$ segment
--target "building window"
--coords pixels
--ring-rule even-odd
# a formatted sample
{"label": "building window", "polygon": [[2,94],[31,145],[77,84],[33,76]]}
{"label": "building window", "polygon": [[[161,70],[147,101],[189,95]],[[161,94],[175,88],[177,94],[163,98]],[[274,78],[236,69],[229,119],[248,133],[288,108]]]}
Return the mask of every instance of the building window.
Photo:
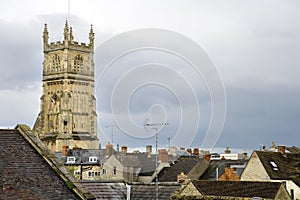
{"label": "building window", "polygon": [[278,170],[278,166],[277,165],[274,161],[270,161],[270,165],[271,164],[274,171],[277,171]]}
{"label": "building window", "polygon": [[106,174],[106,169],[102,169],[102,174]]}
{"label": "building window", "polygon": [[97,162],[97,157],[93,156],[92,156],[90,157],[89,158],[89,162],[93,163]]}
{"label": "building window", "polygon": [[116,172],[116,167],[114,167],[113,170],[113,175],[116,176],[117,170]]}
{"label": "building window", "polygon": [[83,69],[83,57],[82,57],[79,55],[77,55],[74,60],[74,71],[76,72],[84,70]]}
{"label": "building window", "polygon": [[76,160],[77,159],[73,156],[69,156],[68,158],[67,156],[67,164],[74,164]]}
{"label": "building window", "polygon": [[59,57],[56,53],[53,57],[52,62],[52,71],[57,72],[59,72],[61,69],[61,60],[60,55]]}
{"label": "building window", "polygon": [[96,177],[101,175],[101,172],[99,171],[89,171],[88,173],[88,177]]}
{"label": "building window", "polygon": [[75,170],[74,173],[75,176],[80,176],[80,170]]}

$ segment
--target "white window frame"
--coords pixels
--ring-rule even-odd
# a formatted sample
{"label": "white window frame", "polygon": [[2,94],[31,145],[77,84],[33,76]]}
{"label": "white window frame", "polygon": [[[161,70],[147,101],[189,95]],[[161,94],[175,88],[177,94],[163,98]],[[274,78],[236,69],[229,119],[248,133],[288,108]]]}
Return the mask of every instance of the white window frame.
{"label": "white window frame", "polygon": [[67,159],[67,164],[74,164],[76,160],[76,157],[72,156],[68,156]]}
{"label": "white window frame", "polygon": [[96,163],[97,161],[97,157],[93,156],[90,156],[89,158],[89,162],[92,163]]}

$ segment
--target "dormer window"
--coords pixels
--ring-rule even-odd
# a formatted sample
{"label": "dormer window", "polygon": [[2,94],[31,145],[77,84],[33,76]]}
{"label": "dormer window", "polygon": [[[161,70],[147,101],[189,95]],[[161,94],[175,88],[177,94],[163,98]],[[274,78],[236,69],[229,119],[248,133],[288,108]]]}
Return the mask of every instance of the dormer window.
{"label": "dormer window", "polygon": [[90,157],[89,158],[89,162],[93,163],[97,162],[97,157],[93,156],[92,156]]}
{"label": "dormer window", "polygon": [[69,156],[68,158],[67,156],[67,164],[74,164],[76,160],[77,159],[73,156]]}
{"label": "dormer window", "polygon": [[272,166],[273,170],[277,171],[278,170],[278,166],[277,165],[274,161],[270,161],[270,163]]}

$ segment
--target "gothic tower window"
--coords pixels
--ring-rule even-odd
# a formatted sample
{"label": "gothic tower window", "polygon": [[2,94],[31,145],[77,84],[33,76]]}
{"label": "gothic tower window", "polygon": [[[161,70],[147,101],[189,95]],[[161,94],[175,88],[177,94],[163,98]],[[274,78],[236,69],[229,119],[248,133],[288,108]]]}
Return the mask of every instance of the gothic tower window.
{"label": "gothic tower window", "polygon": [[83,57],[79,55],[77,55],[74,60],[74,71],[77,72],[81,71],[82,73],[83,69]]}
{"label": "gothic tower window", "polygon": [[59,57],[56,53],[53,57],[52,62],[52,71],[55,72],[59,72],[61,68],[61,60],[60,55]]}

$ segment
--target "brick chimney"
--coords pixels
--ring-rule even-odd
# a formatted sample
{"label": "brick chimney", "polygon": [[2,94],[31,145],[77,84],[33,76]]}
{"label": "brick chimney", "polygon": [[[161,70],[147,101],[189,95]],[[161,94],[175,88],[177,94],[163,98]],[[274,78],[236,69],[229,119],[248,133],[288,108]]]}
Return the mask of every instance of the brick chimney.
{"label": "brick chimney", "polygon": [[198,148],[194,148],[193,153],[195,155],[199,155],[199,149]]}
{"label": "brick chimney", "polygon": [[209,163],[211,159],[211,154],[206,154],[204,157],[204,159],[208,161]]}
{"label": "brick chimney", "polygon": [[62,147],[62,156],[67,156],[67,152],[69,147],[70,146],[64,145]]}
{"label": "brick chimney", "polygon": [[166,149],[159,149],[158,152],[159,152],[158,156],[158,160],[162,162],[160,163],[168,163],[168,153]]}
{"label": "brick chimney", "polygon": [[279,145],[281,146],[277,146],[277,151],[284,155],[285,153],[285,146],[283,145]]}

